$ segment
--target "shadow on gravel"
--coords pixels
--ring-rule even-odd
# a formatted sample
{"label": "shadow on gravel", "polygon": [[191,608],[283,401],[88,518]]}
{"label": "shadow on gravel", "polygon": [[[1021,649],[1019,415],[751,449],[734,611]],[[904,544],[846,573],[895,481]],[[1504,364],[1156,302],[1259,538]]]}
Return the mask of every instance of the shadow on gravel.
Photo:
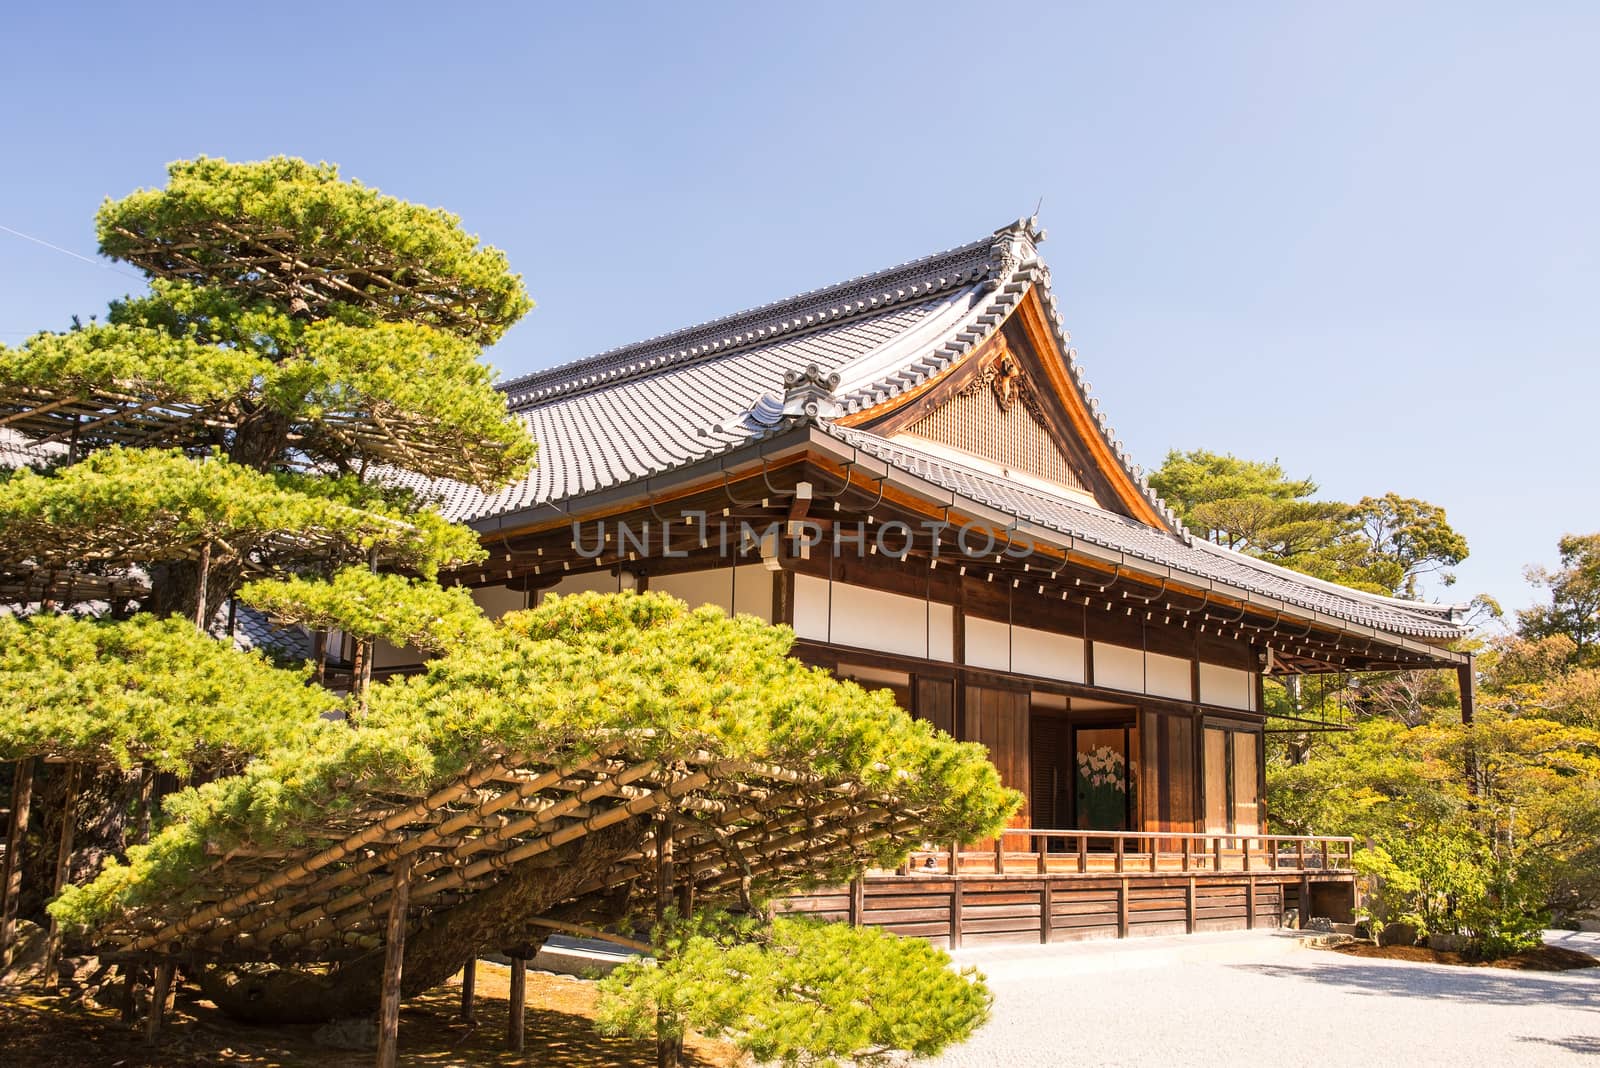
{"label": "shadow on gravel", "polygon": [[1332,961],[1302,961],[1293,965],[1259,964],[1231,965],[1238,970],[1266,976],[1345,988],[1350,991],[1388,997],[1414,997],[1439,1000],[1510,1005],[1552,1005],[1600,1013],[1600,977],[1595,971],[1546,974],[1412,964],[1369,965]]}
{"label": "shadow on gravel", "polygon": [[1518,1042],[1534,1043],[1562,1048],[1581,1055],[1600,1056],[1600,1036],[1573,1035],[1561,1038],[1523,1035],[1515,1037]]}

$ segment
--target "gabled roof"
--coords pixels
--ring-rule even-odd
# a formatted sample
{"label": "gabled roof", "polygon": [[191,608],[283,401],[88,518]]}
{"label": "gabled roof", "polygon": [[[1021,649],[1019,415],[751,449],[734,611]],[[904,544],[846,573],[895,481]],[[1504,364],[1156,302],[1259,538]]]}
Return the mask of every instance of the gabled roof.
{"label": "gabled roof", "polygon": [[[451,518],[476,521],[552,504],[689,465],[761,436],[771,428],[760,420],[763,397],[769,410],[781,406],[785,376],[814,366],[824,375],[839,374],[835,398],[844,416],[879,406],[937,376],[996,333],[1030,288],[1039,287],[1063,352],[1066,340],[1037,245],[1045,236],[1032,219],[1016,221],[977,241],[887,269],[506,382],[500,387],[539,445],[537,466],[527,479],[490,495],[447,480],[407,480],[439,497]],[[1174,533],[1181,528],[1097,413],[1097,427],[1112,455]],[[1087,396],[1087,387],[1073,359],[1068,362],[1075,386]]]}
{"label": "gabled roof", "polygon": [[[1203,577],[1220,586],[1381,630],[1438,642],[1461,635],[1455,609],[1377,597],[1317,580],[1192,539],[1117,441],[1075,361],[1038,247],[1044,236],[1033,220],[1023,218],[979,240],[894,267],[504,383],[510,410],[525,421],[539,448],[536,468],[523,480],[492,495],[450,481],[407,478],[409,484],[437,495],[447,516],[485,526],[514,525],[523,514],[582,511],[587,496],[715,461],[806,423],[892,467],[977,504],[1172,572]],[[938,377],[995,335],[1031,293],[1038,299],[1054,348],[1067,366],[1066,387],[1077,392],[1088,432],[1160,524],[1155,526],[956,464],[907,443],[847,425],[853,415],[877,409]],[[785,389],[800,381],[829,383],[824,409],[786,410]]]}

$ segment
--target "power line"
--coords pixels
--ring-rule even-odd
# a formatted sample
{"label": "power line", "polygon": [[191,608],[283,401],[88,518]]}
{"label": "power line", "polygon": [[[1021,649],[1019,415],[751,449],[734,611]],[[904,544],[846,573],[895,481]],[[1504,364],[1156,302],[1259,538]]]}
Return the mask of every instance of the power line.
{"label": "power line", "polygon": [[61,253],[81,261],[141,281],[145,281],[142,277],[112,265],[83,255],[40,238],[28,234],[7,226],[0,224],[0,230],[22,239]]}

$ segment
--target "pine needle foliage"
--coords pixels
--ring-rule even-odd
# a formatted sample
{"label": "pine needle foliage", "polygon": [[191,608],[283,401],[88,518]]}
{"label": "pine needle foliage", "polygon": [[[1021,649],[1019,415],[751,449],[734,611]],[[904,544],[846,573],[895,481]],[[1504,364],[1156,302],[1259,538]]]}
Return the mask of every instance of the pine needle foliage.
{"label": "pine needle foliage", "polygon": [[257,162],[237,163],[205,157],[170,164],[167,185],[103,203],[96,220],[102,254],[132,263],[156,277],[176,278],[265,297],[287,306],[299,300],[317,318],[335,304],[357,305],[386,320],[425,323],[489,345],[532,306],[519,277],[511,273],[504,254],[462,231],[459,218],[447,212],[402,201],[356,181],[342,179],[336,166],[280,156]]}
{"label": "pine needle foliage", "polygon": [[931,1056],[966,1037],[988,1019],[991,997],[981,975],[972,967],[954,971],[948,954],[920,939],[899,938],[878,930],[783,916],[769,923],[719,912],[659,927],[651,943],[659,947],[658,958],[628,961],[601,982],[597,1027],[604,1033],[679,1038],[688,1030],[732,1041],[758,1063],[827,1068],[846,1060],[855,1065],[889,1064],[894,1055]]}
{"label": "pine needle foliage", "polygon": [[900,710],[887,691],[869,692],[788,658],[793,632],[708,607],[695,610],[661,593],[552,597],[537,609],[505,615],[486,638],[448,651],[422,675],[375,684],[360,725],[306,747],[288,746],[253,763],[242,773],[173,795],[165,805],[170,824],[147,847],[130,848],[127,865],[111,864],[93,884],[69,889],[51,909],[59,921],[90,928],[120,911],[183,892],[209,849],[302,845],[308,832],[351,811],[375,793],[425,794],[494,754],[519,753],[554,766],[623,740],[630,758],[668,761],[707,751],[719,757],[764,761],[862,785],[918,819],[919,827],[900,841],[883,840],[864,857],[770,875],[753,888],[759,894],[848,875],[862,859],[893,865],[916,839],[980,838],[997,830],[1020,804],[1020,794],[1003,787],[982,746],[956,742]]}
{"label": "pine needle foliage", "polygon": [[375,573],[363,567],[344,568],[326,581],[300,577],[260,580],[246,584],[239,591],[240,602],[256,607],[282,623],[301,624],[312,630],[337,630],[367,641],[378,639],[430,653],[459,649],[490,638],[494,630],[464,587],[447,588],[395,574]]}
{"label": "pine needle foliage", "polygon": [[257,653],[238,651],[225,642],[205,636],[184,620],[141,616],[119,622],[90,620],[48,613],[26,617],[0,616],[0,760],[40,756],[130,768],[142,764],[185,777],[197,769],[238,770],[252,757],[290,747],[314,747],[344,729],[322,718],[342,707],[340,697],[307,683],[307,673],[276,668]]}
{"label": "pine needle foliage", "polygon": [[227,558],[258,569],[303,560],[361,559],[374,552],[389,563],[432,576],[442,567],[482,560],[485,553],[472,531],[449,523],[431,509],[393,505],[381,488],[363,485],[352,478],[330,479],[288,473],[266,474],[217,456],[197,460],[177,451],[113,447],[95,452],[77,464],[43,474],[21,469],[0,485],[0,529],[6,535],[0,562],[64,568],[85,560],[101,564],[133,565],[192,558],[203,546],[212,546],[213,563]]}

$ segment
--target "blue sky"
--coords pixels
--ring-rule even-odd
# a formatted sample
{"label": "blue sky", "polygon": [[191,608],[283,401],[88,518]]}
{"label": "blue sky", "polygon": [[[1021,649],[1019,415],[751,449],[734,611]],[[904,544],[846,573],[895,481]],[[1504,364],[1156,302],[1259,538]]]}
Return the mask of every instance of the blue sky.
{"label": "blue sky", "polygon": [[[0,19],[0,223],[93,258],[92,214],[103,198],[161,182],[165,162],[204,153],[246,160],[280,152],[329,161],[386,192],[453,210],[521,270],[538,305],[489,355],[510,376],[971,240],[1043,203],[1046,257],[1081,359],[1121,438],[1151,468],[1172,448],[1206,447],[1280,461],[1342,499],[1392,490],[1440,503],[1474,547],[1449,598],[1487,590],[1515,608],[1533,600],[1520,569],[1552,558],[1561,532],[1600,530],[1600,209],[1600,63],[1600,6],[1589,4],[654,4],[112,4],[12,5]],[[0,343],[97,311],[139,281],[0,232]]]}

